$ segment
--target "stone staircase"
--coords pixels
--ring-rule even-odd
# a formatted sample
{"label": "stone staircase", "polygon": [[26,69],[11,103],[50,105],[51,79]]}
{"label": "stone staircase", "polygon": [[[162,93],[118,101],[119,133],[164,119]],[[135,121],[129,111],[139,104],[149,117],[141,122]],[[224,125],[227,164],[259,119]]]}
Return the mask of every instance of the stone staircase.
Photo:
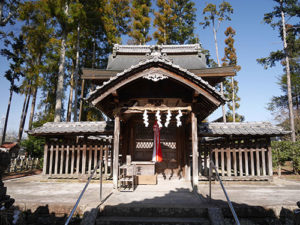
{"label": "stone staircase", "polygon": [[208,212],[207,208],[200,208],[178,207],[133,207],[111,206],[105,206],[97,218],[95,224],[98,225],[137,225],[167,225],[171,224],[186,225],[211,225],[210,221],[208,217]]}

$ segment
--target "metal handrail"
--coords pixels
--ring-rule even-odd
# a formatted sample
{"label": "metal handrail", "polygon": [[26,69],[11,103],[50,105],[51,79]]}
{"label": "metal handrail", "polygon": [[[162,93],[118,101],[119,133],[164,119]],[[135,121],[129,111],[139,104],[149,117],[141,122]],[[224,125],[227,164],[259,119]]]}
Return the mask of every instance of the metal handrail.
{"label": "metal handrail", "polygon": [[230,200],[225,188],[221,179],[219,175],[216,167],[213,162],[214,161],[210,161],[209,174],[209,197],[211,200],[211,180],[212,170],[211,166],[215,170],[217,179],[219,180],[221,186],[225,196],[227,200],[227,202],[231,211],[235,221],[237,225],[240,225],[240,223],[236,213]]}
{"label": "metal handrail", "polygon": [[99,160],[97,163],[97,164],[89,177],[86,183],[84,188],[83,189],[76,202],[65,224],[66,225],[68,225],[79,204],[80,201],[83,196],[83,195],[87,188],[95,172],[99,166],[100,164],[100,172],[99,170],[100,176],[100,202],[102,202],[102,160]]}

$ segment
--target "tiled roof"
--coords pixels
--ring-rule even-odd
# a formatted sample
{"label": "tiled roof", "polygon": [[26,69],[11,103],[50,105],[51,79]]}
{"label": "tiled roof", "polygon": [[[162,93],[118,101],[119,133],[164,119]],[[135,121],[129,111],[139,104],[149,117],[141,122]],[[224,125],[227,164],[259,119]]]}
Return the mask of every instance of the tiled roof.
{"label": "tiled roof", "polygon": [[275,126],[268,122],[237,122],[235,123],[200,123],[198,126],[198,133],[202,136],[227,136],[231,135],[238,136],[251,135],[256,136],[254,135],[269,136],[279,136],[291,133],[288,131],[284,131],[282,128]]}
{"label": "tiled roof", "polygon": [[[231,135],[236,136],[279,136],[291,133],[288,131],[284,131],[282,128],[275,126],[268,122],[241,122],[239,123],[202,123],[198,124],[198,134],[202,136],[227,136]],[[34,129],[28,132],[28,134],[39,136],[70,135],[90,135],[109,134],[113,134],[113,122],[98,121],[100,122],[49,122],[40,127]]]}
{"label": "tiled roof", "polygon": [[112,53],[109,57],[107,66],[106,70],[123,70],[129,68],[134,65],[138,64],[141,60],[145,60],[151,55],[155,54],[159,54],[169,58],[173,63],[182,67],[189,70],[194,69],[201,69],[206,68],[206,58],[202,51],[202,47],[198,44],[191,45],[115,45]]}
{"label": "tiled roof", "polygon": [[5,143],[0,146],[0,148],[3,148],[10,149],[18,145],[18,143],[16,142],[8,142],[10,143]]}
{"label": "tiled roof", "polygon": [[113,133],[113,122],[107,122],[103,121],[91,122],[87,121],[89,122],[49,122],[40,127],[36,128],[27,132],[29,133],[27,134],[40,136],[45,135],[68,135],[75,134],[73,135],[94,134],[109,134]]}
{"label": "tiled roof", "polygon": [[151,53],[153,49],[158,48],[163,53],[198,53],[201,49],[201,48],[200,44],[196,44],[176,45],[123,45],[115,44],[113,50],[113,54],[124,53]]}
{"label": "tiled roof", "polygon": [[188,77],[198,83],[198,85],[205,86],[211,93],[215,94],[221,99],[225,101],[226,101],[226,98],[222,96],[220,92],[214,87],[210,85],[207,81],[205,81],[200,77],[189,71],[177,65],[172,63],[171,61],[166,58],[162,56],[155,56],[143,61],[141,61],[136,65],[130,67],[130,68],[126,69],[123,71],[112,77],[107,81],[103,82],[103,84],[102,85],[97,87],[94,91],[90,92],[89,96],[85,99],[88,100],[92,99],[97,92],[99,92],[114,81],[115,80],[136,69],[144,65],[152,63],[162,63],[173,68],[185,73]]}

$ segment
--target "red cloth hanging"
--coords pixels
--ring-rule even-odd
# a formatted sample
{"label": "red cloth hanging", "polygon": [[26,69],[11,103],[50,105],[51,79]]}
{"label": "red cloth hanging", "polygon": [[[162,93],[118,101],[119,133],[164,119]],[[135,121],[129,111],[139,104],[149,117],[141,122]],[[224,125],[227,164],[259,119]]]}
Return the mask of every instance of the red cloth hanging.
{"label": "red cloth hanging", "polygon": [[152,161],[157,162],[161,162],[163,160],[161,148],[160,139],[160,129],[157,123],[157,121],[156,120],[153,126],[154,136],[154,141],[153,152]]}

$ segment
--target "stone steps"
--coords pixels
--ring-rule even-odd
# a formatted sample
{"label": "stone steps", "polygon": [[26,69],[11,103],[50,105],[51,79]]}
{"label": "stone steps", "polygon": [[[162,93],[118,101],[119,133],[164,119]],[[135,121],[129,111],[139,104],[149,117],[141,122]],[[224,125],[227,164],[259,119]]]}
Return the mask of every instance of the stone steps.
{"label": "stone steps", "polygon": [[173,224],[184,225],[182,224],[191,225],[211,225],[210,221],[208,218],[208,212],[207,208],[184,207],[156,206],[105,206],[98,215],[95,225],[121,225],[126,224],[141,225],[169,225]]}
{"label": "stone steps", "polygon": [[187,218],[167,217],[99,217],[96,221],[95,225],[147,225],[210,225],[210,221],[208,219],[204,218]]}
{"label": "stone steps", "polygon": [[206,208],[184,207],[185,206],[180,207],[160,206],[124,206],[126,207],[118,206],[106,206],[100,211],[100,216],[113,217],[125,217],[123,216],[130,217],[136,217],[137,215],[140,217],[164,217],[189,218],[208,218],[208,209]]}

